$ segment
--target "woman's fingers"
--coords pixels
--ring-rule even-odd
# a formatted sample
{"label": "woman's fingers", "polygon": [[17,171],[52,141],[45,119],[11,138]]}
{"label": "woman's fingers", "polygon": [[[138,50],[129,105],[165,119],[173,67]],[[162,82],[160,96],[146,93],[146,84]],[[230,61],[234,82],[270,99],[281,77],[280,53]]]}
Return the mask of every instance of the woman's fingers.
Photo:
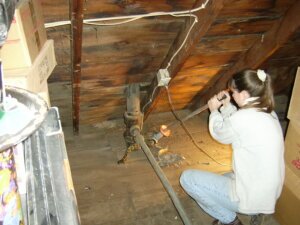
{"label": "woman's fingers", "polygon": [[218,99],[217,95],[213,96],[208,102],[208,105],[209,109],[211,112],[218,109],[222,104]]}

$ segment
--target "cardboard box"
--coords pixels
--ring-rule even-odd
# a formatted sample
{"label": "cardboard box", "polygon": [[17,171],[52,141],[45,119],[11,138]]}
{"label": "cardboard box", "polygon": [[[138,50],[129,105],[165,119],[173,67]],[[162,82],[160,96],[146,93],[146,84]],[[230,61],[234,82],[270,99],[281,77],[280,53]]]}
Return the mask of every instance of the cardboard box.
{"label": "cardboard box", "polygon": [[287,117],[291,120],[294,120],[299,122],[300,124],[300,102],[299,98],[300,94],[300,67],[298,67],[298,68],[295,80],[292,94],[289,106],[288,115]]}
{"label": "cardboard box", "polygon": [[299,211],[300,213],[300,178],[295,175],[292,170],[288,167],[286,167],[286,171],[285,182],[282,193],[277,203],[275,213],[274,215],[275,217],[281,225],[298,225],[300,220],[300,216]]}
{"label": "cardboard box", "polygon": [[4,80],[5,84],[18,87],[23,88],[30,91],[36,92],[36,93],[41,91],[48,78],[51,74],[53,70],[57,63],[56,61],[54,49],[54,44],[53,40],[47,40],[40,52],[38,56],[35,60],[32,66],[28,68],[4,70]]}
{"label": "cardboard box", "polygon": [[14,18],[11,25],[6,42],[1,50],[1,56],[3,63],[3,69],[14,69],[28,67],[32,66],[33,63],[38,55],[40,51],[47,39],[46,32],[44,26],[44,21],[41,8],[41,2],[38,0],[23,0],[18,3],[15,12]]}
{"label": "cardboard box", "polygon": [[300,123],[297,122],[299,121],[295,121],[291,120],[289,124],[285,140],[285,158],[286,166],[292,170],[294,174],[298,176],[298,179],[300,179]]}

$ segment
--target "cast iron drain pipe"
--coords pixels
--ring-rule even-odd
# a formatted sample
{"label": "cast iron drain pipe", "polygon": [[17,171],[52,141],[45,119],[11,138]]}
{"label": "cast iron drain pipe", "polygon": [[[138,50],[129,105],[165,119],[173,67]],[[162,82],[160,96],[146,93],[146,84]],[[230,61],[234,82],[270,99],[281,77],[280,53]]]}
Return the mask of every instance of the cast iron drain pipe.
{"label": "cast iron drain pipe", "polygon": [[170,183],[160,167],[156,161],[149,148],[146,144],[144,140],[144,137],[140,134],[140,130],[138,126],[132,126],[130,130],[131,130],[131,133],[135,140],[135,142],[141,146],[143,151],[151,164],[157,175],[160,179],[164,187],[168,193],[182,220],[185,225],[191,225],[191,223],[188,218],[185,212],[179,199],[173,189]]}

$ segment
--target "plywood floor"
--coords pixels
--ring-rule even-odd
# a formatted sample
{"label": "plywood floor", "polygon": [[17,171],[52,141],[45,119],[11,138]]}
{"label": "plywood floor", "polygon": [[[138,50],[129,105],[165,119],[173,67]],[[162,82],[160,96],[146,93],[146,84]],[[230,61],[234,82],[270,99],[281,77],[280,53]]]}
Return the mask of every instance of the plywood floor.
{"label": "plywood floor", "polygon": [[[183,224],[168,195],[142,151],[131,152],[125,164],[117,164],[118,160],[122,157],[125,151],[125,143],[123,139],[124,124],[122,120],[116,120],[102,123],[95,126],[85,126],[81,128],[79,136],[73,136],[71,127],[64,127],[65,138],[78,204],[82,225],[179,225]],[[153,150],[153,154],[157,155],[159,150],[166,149],[167,153],[161,156],[172,155],[182,157],[180,161],[164,166],[163,170],[180,199],[193,225],[208,225],[213,220],[201,210],[191,198],[184,193],[179,184],[179,178],[182,171],[188,168],[197,168],[222,173],[230,171],[230,146],[221,145],[212,140],[207,131],[207,112],[186,121],[186,125],[202,149],[207,152],[217,161],[225,166],[215,162],[198,149],[194,145],[181,127],[177,126],[172,129],[172,136],[168,138],[163,138]],[[144,125],[144,134],[146,138],[162,124],[167,124],[175,119],[171,113],[163,113],[150,116]],[[270,216],[264,225],[279,225]],[[247,225],[249,220],[248,216],[241,216],[242,221]],[[178,114],[182,117],[187,115],[188,111],[182,111]],[[163,164],[170,161],[162,160]]]}

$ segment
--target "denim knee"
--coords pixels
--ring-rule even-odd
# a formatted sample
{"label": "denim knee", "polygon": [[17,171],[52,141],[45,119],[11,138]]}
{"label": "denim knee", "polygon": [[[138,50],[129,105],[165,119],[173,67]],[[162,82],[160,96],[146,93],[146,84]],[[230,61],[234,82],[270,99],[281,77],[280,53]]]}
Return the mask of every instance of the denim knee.
{"label": "denim knee", "polygon": [[189,179],[191,176],[193,170],[186,170],[184,171],[183,171],[180,177],[180,182],[181,186],[185,189],[185,188],[188,184],[190,181],[190,179]]}

